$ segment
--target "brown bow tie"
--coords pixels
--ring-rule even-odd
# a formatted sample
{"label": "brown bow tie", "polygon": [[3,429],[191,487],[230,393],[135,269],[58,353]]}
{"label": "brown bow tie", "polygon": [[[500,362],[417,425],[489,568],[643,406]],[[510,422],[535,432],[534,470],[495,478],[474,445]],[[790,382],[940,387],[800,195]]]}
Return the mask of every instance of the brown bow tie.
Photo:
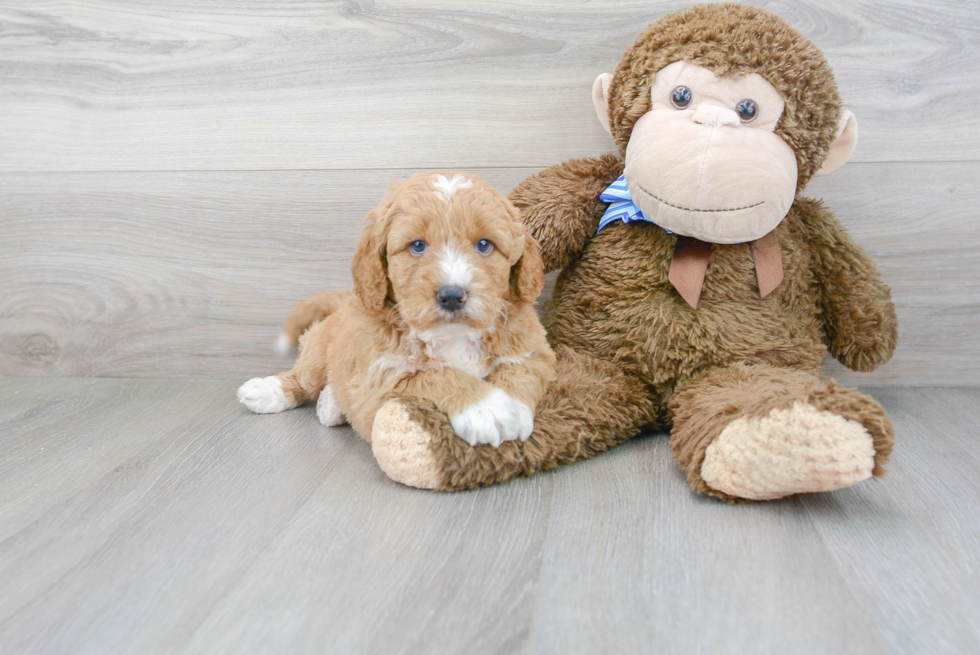
{"label": "brown bow tie", "polygon": [[[668,275],[668,279],[688,304],[696,310],[700,296],[711,250],[711,244],[691,237],[679,236],[675,248]],[[783,281],[783,268],[780,247],[774,230],[759,239],[749,242],[755,265],[760,297],[765,298]]]}

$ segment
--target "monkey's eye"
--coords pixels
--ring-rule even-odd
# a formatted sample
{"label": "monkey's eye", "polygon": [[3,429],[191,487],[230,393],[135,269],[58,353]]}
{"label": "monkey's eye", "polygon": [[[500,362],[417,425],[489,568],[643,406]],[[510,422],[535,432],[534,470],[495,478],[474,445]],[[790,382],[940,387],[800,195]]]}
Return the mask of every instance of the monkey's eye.
{"label": "monkey's eye", "polygon": [[739,102],[736,106],[735,110],[740,119],[743,123],[751,122],[756,116],[758,112],[757,104],[752,99],[746,99]]}
{"label": "monkey's eye", "polygon": [[673,89],[671,93],[671,103],[675,108],[684,109],[690,105],[693,98],[693,93],[688,87],[682,86],[678,86]]}
{"label": "monkey's eye", "polygon": [[488,239],[483,238],[476,242],[475,247],[478,253],[482,255],[487,255],[491,253],[493,249],[493,245]]}
{"label": "monkey's eye", "polygon": [[425,241],[421,240],[416,240],[409,244],[409,251],[414,255],[422,255],[426,251],[427,245]]}

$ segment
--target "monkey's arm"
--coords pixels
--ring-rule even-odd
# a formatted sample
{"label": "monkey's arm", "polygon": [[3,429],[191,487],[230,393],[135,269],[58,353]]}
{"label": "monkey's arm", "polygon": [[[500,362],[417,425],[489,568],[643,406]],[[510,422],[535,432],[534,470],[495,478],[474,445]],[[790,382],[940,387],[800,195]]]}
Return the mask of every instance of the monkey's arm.
{"label": "monkey's arm", "polygon": [[521,212],[521,219],[539,245],[546,272],[563,268],[580,253],[587,239],[595,233],[605,205],[597,197],[622,174],[624,163],[617,155],[610,154],[595,158],[573,159],[551,167],[524,180],[510,193],[510,199]]}
{"label": "monkey's arm", "polygon": [[809,237],[813,270],[820,283],[820,301],[831,354],[839,361],[852,370],[869,372],[890,359],[897,344],[898,327],[895,309],[890,297],[890,289],[882,280],[876,264],[851,238],[829,210],[816,201],[801,198],[798,202],[804,214]]}

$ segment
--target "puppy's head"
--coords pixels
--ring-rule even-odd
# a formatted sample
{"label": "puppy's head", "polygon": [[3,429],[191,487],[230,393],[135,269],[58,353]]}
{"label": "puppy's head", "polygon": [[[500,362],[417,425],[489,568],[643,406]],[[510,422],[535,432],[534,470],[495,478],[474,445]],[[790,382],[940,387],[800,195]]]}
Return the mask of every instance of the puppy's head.
{"label": "puppy's head", "polygon": [[383,202],[369,214],[352,264],[355,292],[367,308],[386,312],[393,304],[406,323],[421,330],[450,322],[486,331],[515,304],[533,302],[544,286],[543,266],[536,244],[519,221],[519,213],[505,196],[475,176],[451,172],[418,173],[407,180],[393,184]]}

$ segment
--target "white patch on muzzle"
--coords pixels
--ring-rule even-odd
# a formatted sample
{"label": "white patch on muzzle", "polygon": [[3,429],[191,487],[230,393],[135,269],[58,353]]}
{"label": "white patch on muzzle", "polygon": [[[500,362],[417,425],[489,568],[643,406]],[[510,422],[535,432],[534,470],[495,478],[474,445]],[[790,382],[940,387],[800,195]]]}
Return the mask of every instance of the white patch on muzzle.
{"label": "white patch on muzzle", "polygon": [[443,284],[446,286],[457,286],[466,290],[473,281],[473,268],[466,258],[461,252],[454,248],[448,247],[443,252],[440,258],[440,262],[443,273]]}

